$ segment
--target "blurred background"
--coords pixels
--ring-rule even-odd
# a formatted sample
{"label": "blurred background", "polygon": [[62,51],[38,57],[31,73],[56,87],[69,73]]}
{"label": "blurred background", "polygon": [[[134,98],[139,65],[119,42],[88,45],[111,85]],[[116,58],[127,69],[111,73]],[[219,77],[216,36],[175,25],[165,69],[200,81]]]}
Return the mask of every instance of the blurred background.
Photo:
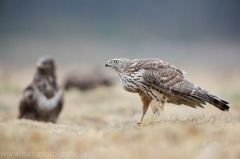
{"label": "blurred background", "polygon": [[[96,67],[102,69],[106,73],[112,73],[113,77],[118,80],[118,76],[114,71],[103,67],[108,60],[117,57],[123,57],[131,59],[156,57],[168,62],[184,70],[188,73],[187,77],[196,84],[214,93],[236,105],[240,104],[240,32],[240,0],[204,0],[198,1],[184,0],[180,1],[170,0],[154,0],[150,1],[138,0],[45,0],[38,1],[28,0],[0,0],[0,90],[1,96],[0,101],[1,109],[7,112],[14,112],[13,117],[16,117],[18,101],[24,88],[32,81],[36,60],[43,55],[50,54],[55,57],[57,65],[57,73],[60,85],[62,84],[68,73],[72,71],[74,75],[82,71],[86,71],[90,67]],[[141,104],[138,96],[123,91],[118,81],[116,89],[120,91],[117,98],[112,97],[126,102],[126,95],[129,100],[138,101],[134,104],[129,104],[130,107],[134,105],[139,112],[136,116],[141,115]],[[75,103],[76,111],[82,101],[84,94],[77,94]],[[70,108],[71,95],[66,94],[67,101],[65,106]],[[106,92],[102,105],[107,105],[105,102],[111,98]],[[92,100],[91,96],[95,96],[90,93],[89,100]],[[100,94],[105,90],[99,90]]]}
{"label": "blurred background", "polygon": [[175,65],[186,68],[191,67],[199,67],[203,69],[223,70],[227,69],[231,70],[240,66],[240,1],[236,0],[207,0],[195,1],[185,0],[178,2],[171,0],[153,0],[147,2],[143,0],[118,0],[114,1],[108,0],[44,0],[39,1],[25,0],[0,0],[0,63],[1,69],[21,69],[32,67],[39,56],[47,54],[54,55],[60,68],[65,68],[73,65],[86,64],[96,64],[104,66],[105,62],[115,57],[124,57],[132,59],[139,58],[158,57]]}
{"label": "blurred background", "polygon": [[[192,157],[199,158],[240,158],[239,150],[240,92],[240,0],[142,0],[0,0],[0,141],[0,151],[30,151],[39,152],[50,150],[54,152],[86,151],[90,155],[82,158],[147,158],[182,158],[187,159]],[[217,95],[231,103],[231,112],[223,112],[208,104],[203,108],[194,109],[189,107],[166,104],[164,109],[159,118],[160,122],[159,126],[139,127],[135,126],[142,114],[141,100],[137,94],[129,93],[121,88],[118,75],[111,68],[104,68],[106,61],[116,57],[123,57],[131,59],[156,57],[168,62],[187,72],[187,78],[199,86]],[[17,120],[19,100],[23,91],[32,80],[36,68],[35,64],[38,58],[49,53],[56,58],[58,83],[67,89],[64,93],[64,107],[58,119],[57,124],[49,124],[24,120]],[[146,114],[145,121],[151,115],[150,108]],[[80,90],[70,89],[72,85]]]}

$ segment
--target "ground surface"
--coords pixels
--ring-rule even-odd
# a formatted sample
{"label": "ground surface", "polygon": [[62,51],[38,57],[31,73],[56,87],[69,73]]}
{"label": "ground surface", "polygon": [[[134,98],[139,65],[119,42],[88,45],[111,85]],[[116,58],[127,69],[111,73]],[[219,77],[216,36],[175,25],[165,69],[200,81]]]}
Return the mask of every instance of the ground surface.
{"label": "ground surface", "polygon": [[[144,126],[140,127],[136,125],[141,116],[141,103],[138,95],[129,93],[123,90],[119,83],[110,88],[100,87],[94,90],[83,92],[72,90],[65,92],[65,105],[57,124],[44,123],[26,120],[17,120],[18,110],[18,101],[25,86],[31,81],[33,72],[15,72],[14,74],[8,73],[2,71],[0,77],[0,158],[42,158],[46,157],[51,158],[105,158],[103,159],[112,158],[136,158],[140,159],[149,158],[159,158],[170,159],[174,158],[185,159],[199,159],[216,158],[220,159],[231,158],[240,158],[240,91],[239,74],[232,73],[226,77],[222,75],[214,76],[210,74],[203,76],[192,74],[189,78],[197,84],[227,100],[231,103],[232,110],[229,112],[223,112],[210,105],[206,105],[205,109],[195,109],[183,106],[165,105],[165,108],[156,122],[148,126]],[[151,110],[149,110],[145,119],[149,117]]]}

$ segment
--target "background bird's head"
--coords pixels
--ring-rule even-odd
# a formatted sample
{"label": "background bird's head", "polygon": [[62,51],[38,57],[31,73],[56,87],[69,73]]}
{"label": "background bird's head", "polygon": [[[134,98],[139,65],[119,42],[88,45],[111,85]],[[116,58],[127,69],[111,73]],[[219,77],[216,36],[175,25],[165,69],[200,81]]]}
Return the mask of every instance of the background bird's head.
{"label": "background bird's head", "polygon": [[38,72],[42,74],[54,74],[55,72],[55,65],[54,58],[51,56],[49,55],[45,55],[47,56],[43,56],[39,58],[36,64]]}
{"label": "background bird's head", "polygon": [[125,71],[127,67],[130,62],[130,60],[125,58],[115,58],[109,61],[105,64],[105,67],[110,67],[114,69],[117,73],[121,73],[125,72]]}

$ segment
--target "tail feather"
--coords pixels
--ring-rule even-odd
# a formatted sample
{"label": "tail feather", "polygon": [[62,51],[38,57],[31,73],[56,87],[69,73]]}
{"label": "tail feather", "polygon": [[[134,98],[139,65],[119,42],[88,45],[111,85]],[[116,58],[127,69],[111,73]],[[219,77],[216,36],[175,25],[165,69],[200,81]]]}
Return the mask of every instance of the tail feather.
{"label": "tail feather", "polygon": [[212,94],[205,90],[200,88],[199,86],[196,92],[195,90],[196,93],[193,93],[193,97],[194,96],[203,100],[213,105],[219,109],[223,111],[229,111],[230,107],[229,106],[230,104],[226,101],[220,98],[213,94]]}
{"label": "tail feather", "polygon": [[226,101],[207,91],[195,85],[186,79],[182,82],[182,83],[174,87],[172,90],[174,96],[170,98],[170,102],[180,104],[178,103],[184,104],[188,106],[194,107],[199,106],[197,107],[202,107],[204,106],[201,106],[206,104],[205,102],[209,103],[213,105],[219,109],[223,111],[229,111],[230,109],[230,104]]}

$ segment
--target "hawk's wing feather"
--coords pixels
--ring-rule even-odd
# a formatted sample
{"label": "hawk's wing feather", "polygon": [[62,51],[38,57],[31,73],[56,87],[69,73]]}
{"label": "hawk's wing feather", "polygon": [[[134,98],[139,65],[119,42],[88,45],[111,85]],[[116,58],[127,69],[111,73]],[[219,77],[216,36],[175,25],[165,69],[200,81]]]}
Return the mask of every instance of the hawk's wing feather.
{"label": "hawk's wing feather", "polygon": [[172,65],[159,59],[147,59],[145,60],[134,60],[132,65],[134,69],[135,66],[135,71],[142,70],[144,82],[148,85],[156,89],[161,90],[167,94],[169,95],[169,101],[172,103],[180,105],[181,104],[196,108],[196,106],[203,107],[201,104],[205,104],[204,100],[200,98],[192,96],[186,96],[191,93],[194,88],[194,85],[186,80],[185,78],[185,74],[186,74],[183,70],[179,69]]}
{"label": "hawk's wing feather", "polygon": [[148,84],[150,86],[154,87],[154,88],[166,91],[167,93],[171,93],[172,92],[171,90],[179,84],[180,84],[185,80],[184,76],[185,72],[180,69],[179,69],[174,66],[170,65],[170,64],[159,59],[147,59],[142,62],[143,63],[140,68],[138,68],[136,67],[135,71],[142,70],[143,72],[143,78],[147,85]]}
{"label": "hawk's wing feather", "polygon": [[143,72],[143,77],[145,82],[149,85],[153,87],[159,88],[168,92],[169,94],[172,87],[184,81],[184,74],[186,74],[184,71],[173,66],[166,62],[156,58],[153,59],[146,59],[142,60],[142,59],[133,60],[128,70],[130,72],[136,72],[142,70]]}
{"label": "hawk's wing feather", "polygon": [[32,119],[36,119],[36,113],[34,108],[33,105],[35,105],[36,101],[34,98],[34,94],[33,96],[34,91],[32,85],[31,85],[27,87],[24,91],[20,101],[19,110],[19,114],[20,112],[19,116],[20,120],[21,118]]}

